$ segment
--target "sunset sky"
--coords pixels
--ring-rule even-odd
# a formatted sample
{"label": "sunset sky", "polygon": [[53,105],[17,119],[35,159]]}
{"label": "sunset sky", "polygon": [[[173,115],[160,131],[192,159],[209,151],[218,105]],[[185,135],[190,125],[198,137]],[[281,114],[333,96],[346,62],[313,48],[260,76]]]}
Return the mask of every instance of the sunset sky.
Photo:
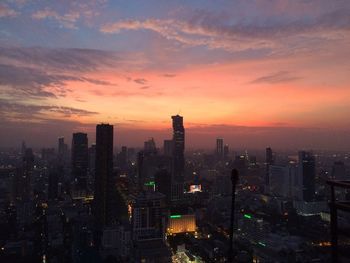
{"label": "sunset sky", "polygon": [[350,0],[237,0],[129,1],[86,0],[82,1],[62,0],[51,1],[1,0],[0,7],[0,146],[18,146],[23,139],[31,146],[54,146],[58,136],[65,136],[70,144],[71,132],[89,132],[89,142],[95,142],[95,124],[102,122],[114,124],[116,145],[140,146],[148,137],[155,137],[159,147],[163,139],[171,137],[171,115],[179,114],[183,116],[186,130],[186,147],[214,147],[216,137],[223,137],[231,148],[256,148],[270,146],[277,148],[350,149]]}

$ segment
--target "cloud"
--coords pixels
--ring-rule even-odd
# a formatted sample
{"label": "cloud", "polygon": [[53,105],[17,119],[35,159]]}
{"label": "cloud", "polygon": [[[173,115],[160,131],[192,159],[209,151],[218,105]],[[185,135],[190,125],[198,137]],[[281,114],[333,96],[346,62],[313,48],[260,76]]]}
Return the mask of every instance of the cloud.
{"label": "cloud", "polygon": [[287,71],[281,71],[268,75],[260,77],[252,81],[251,83],[268,83],[273,84],[285,82],[289,82],[294,81],[300,79],[300,77],[295,76],[291,75],[291,73]]}
{"label": "cloud", "polygon": [[137,78],[139,79],[134,79],[134,82],[138,84],[143,85],[147,83],[147,80],[142,78]]}
{"label": "cloud", "polygon": [[116,85],[106,81],[64,74],[54,74],[35,68],[23,67],[8,65],[0,65],[0,90],[6,91],[8,97],[23,98],[41,98],[50,97],[65,96],[70,90],[66,88],[66,81],[73,81],[88,82],[97,85]]}
{"label": "cloud", "polygon": [[0,111],[2,118],[13,121],[13,120],[17,120],[31,122],[36,122],[46,120],[54,120],[52,114],[57,114],[63,117],[80,116],[78,117],[86,116],[90,116],[98,114],[98,112],[89,111],[87,110],[70,107],[53,105],[40,105],[24,103],[21,103],[11,100],[0,99]]}
{"label": "cloud", "polygon": [[9,98],[22,99],[38,99],[64,97],[71,91],[67,86],[67,82],[74,81],[90,83],[94,85],[107,86],[117,86],[117,84],[107,81],[84,76],[96,71],[113,67],[119,63],[117,56],[113,52],[85,49],[59,49],[37,48],[26,48],[18,47],[10,48],[0,47],[0,83],[0,91]]}
{"label": "cloud", "polygon": [[176,77],[176,74],[163,74],[162,76],[164,77],[171,78]]}
{"label": "cloud", "polygon": [[0,60],[4,63],[18,66],[33,67],[39,67],[48,70],[60,71],[89,72],[97,70],[104,67],[113,67],[124,61],[119,55],[113,52],[91,49],[67,48],[59,48],[29,47],[0,47]]}
{"label": "cloud", "polygon": [[142,89],[144,89],[142,90],[148,89],[151,87],[149,86],[143,86],[139,88]]}
{"label": "cloud", "polygon": [[0,4],[0,18],[5,17],[15,17],[19,15],[19,12],[15,11],[15,10],[10,8],[6,5],[4,4]]}
{"label": "cloud", "polygon": [[76,23],[79,18],[80,18],[80,14],[79,13],[74,11],[67,13],[63,15],[58,14],[57,12],[52,10],[48,8],[44,8],[46,9],[36,11],[36,12],[32,14],[32,18],[37,20],[50,19],[56,20],[60,25],[66,28],[71,29],[77,29]]}
{"label": "cloud", "polygon": [[185,46],[191,47],[198,46],[204,46],[210,49],[222,49],[230,52],[257,49],[275,49],[290,46],[289,38],[303,38],[299,42],[315,38],[327,41],[333,38],[346,37],[339,34],[350,31],[350,23],[349,8],[340,8],[309,17],[299,17],[295,14],[291,14],[284,20],[280,17],[274,14],[274,19],[262,18],[257,15],[256,19],[235,20],[232,14],[225,13],[225,15],[220,16],[216,13],[200,10],[192,13],[183,19],[175,18],[161,19],[151,18],[143,20],[134,19],[122,20],[105,24],[100,27],[100,31],[106,34],[117,34],[127,30],[146,30],[154,32],[162,36],[168,40],[175,41]]}

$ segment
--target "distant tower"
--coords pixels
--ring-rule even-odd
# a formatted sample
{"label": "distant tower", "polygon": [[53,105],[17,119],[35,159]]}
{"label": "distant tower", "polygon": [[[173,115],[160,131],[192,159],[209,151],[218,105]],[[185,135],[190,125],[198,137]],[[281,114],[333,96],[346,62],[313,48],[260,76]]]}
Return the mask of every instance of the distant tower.
{"label": "distant tower", "polygon": [[167,156],[172,156],[173,154],[173,140],[164,140],[164,146],[163,144],[164,151],[164,155]]}
{"label": "distant tower", "polygon": [[94,212],[98,226],[103,227],[111,222],[112,201],[111,194],[111,187],[114,187],[109,183],[111,183],[113,167],[113,126],[108,124],[101,124],[96,126],[96,153],[95,176],[95,193],[94,198],[95,208]]}
{"label": "distant tower", "polygon": [[15,193],[17,198],[28,201],[31,197],[31,183],[34,166],[34,156],[31,148],[25,148],[25,150],[24,154],[22,158],[22,162],[20,167],[17,171],[15,179]]}
{"label": "distant tower", "polygon": [[60,164],[64,165],[65,163],[67,158],[68,148],[67,144],[64,143],[64,137],[59,137],[58,140],[58,157]]}
{"label": "distant tower", "polygon": [[185,142],[185,131],[183,123],[183,117],[178,115],[174,115],[176,116],[172,116],[173,128],[173,152],[172,156],[173,160],[172,187],[172,200],[181,200],[183,196],[184,184],[184,172],[185,160],[184,156]]}
{"label": "distant tower", "polygon": [[150,138],[149,140],[144,142],[144,152],[147,153],[157,153],[156,145],[154,139],[155,138]]}
{"label": "distant tower", "polygon": [[302,184],[303,185],[299,185],[300,190],[302,190],[302,197],[304,201],[309,202],[313,201],[315,196],[315,179],[316,175],[315,162],[315,158],[311,152],[301,151],[299,153],[299,177],[302,179],[300,180]]}
{"label": "distant tower", "polygon": [[175,178],[183,178],[184,174],[184,165],[185,161],[184,160],[185,138],[185,130],[183,124],[183,117],[178,115],[174,116],[172,116],[173,126],[173,148],[174,170],[174,174]]}
{"label": "distant tower", "polygon": [[222,159],[223,157],[224,150],[223,149],[223,139],[221,138],[217,138],[216,141],[216,154],[218,158],[218,159]]}
{"label": "distant tower", "polygon": [[224,151],[223,155],[225,160],[227,160],[229,156],[229,146],[227,143],[224,147]]}
{"label": "distant tower", "polygon": [[266,163],[265,172],[265,185],[267,189],[269,185],[269,169],[270,165],[274,165],[274,158],[272,149],[269,147],[267,148],[266,149],[266,158],[265,165]]}
{"label": "distant tower", "polygon": [[74,181],[77,181],[79,189],[86,189],[87,185],[87,181],[88,159],[88,141],[87,134],[85,133],[74,133],[73,135],[71,152],[72,150],[71,158],[72,156],[72,176]]}

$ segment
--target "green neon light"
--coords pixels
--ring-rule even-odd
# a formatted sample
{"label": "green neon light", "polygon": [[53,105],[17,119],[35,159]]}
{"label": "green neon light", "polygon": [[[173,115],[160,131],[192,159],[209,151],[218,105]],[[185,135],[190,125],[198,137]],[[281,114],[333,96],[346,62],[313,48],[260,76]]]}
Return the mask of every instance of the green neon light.
{"label": "green neon light", "polygon": [[179,215],[171,215],[170,218],[181,218],[183,216]]}
{"label": "green neon light", "polygon": [[266,247],[266,244],[262,242],[258,242],[258,244],[264,247]]}
{"label": "green neon light", "polygon": [[144,184],[147,186],[155,186],[155,182],[154,181],[150,181],[150,182]]}
{"label": "green neon light", "polygon": [[248,219],[251,219],[252,217],[252,216],[248,214],[244,214],[244,217]]}

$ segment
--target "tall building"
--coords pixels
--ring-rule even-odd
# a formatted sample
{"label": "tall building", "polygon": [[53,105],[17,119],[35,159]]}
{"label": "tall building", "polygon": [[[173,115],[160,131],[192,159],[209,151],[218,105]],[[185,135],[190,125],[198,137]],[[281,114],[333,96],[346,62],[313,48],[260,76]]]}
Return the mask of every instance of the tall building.
{"label": "tall building", "polygon": [[94,213],[96,218],[96,222],[100,228],[101,227],[108,224],[112,221],[111,214],[112,209],[111,204],[111,187],[114,187],[110,183],[112,178],[113,166],[113,126],[108,124],[100,124],[96,126],[96,153],[95,176]]}
{"label": "tall building", "polygon": [[96,144],[92,144],[89,148],[88,150],[89,166],[89,170],[90,176],[94,178],[95,171],[96,155]]}
{"label": "tall building", "polygon": [[269,185],[269,167],[270,165],[274,165],[274,158],[272,149],[269,147],[267,148],[266,149],[266,158],[265,162],[266,166],[265,175],[265,184],[267,188]]}
{"label": "tall building", "polygon": [[150,139],[144,142],[144,152],[147,153],[155,153],[153,154],[157,153],[156,145],[154,139],[155,138],[150,138]]}
{"label": "tall building", "polygon": [[229,145],[227,144],[225,144],[224,149],[223,156],[225,160],[227,160],[229,156]]}
{"label": "tall building", "polygon": [[88,141],[87,134],[85,133],[74,133],[73,135],[71,152],[71,158],[72,176],[74,181],[77,182],[79,189],[86,189],[87,183],[88,158]]}
{"label": "tall building", "polygon": [[172,156],[173,152],[173,140],[164,140],[163,148],[164,152],[164,155],[167,156]]}
{"label": "tall building", "polygon": [[292,172],[290,166],[270,165],[269,168],[269,191],[271,195],[281,197],[291,197],[292,195]]}
{"label": "tall building", "polygon": [[224,150],[223,147],[224,147],[223,140],[222,138],[217,138],[216,141],[216,154],[218,159],[222,159],[223,157]]}
{"label": "tall building", "polygon": [[311,152],[301,151],[299,153],[299,187],[302,192],[302,199],[307,202],[310,202],[314,200],[315,194],[315,179],[316,175],[315,162],[315,158]]}
{"label": "tall building", "polygon": [[132,226],[133,240],[138,241],[138,240],[165,239],[165,226],[166,228],[164,210],[165,206],[164,199],[164,195],[158,192],[141,192],[135,197],[131,206],[132,208]]}
{"label": "tall building", "polygon": [[184,166],[185,162],[184,158],[185,140],[185,131],[183,123],[183,117],[178,115],[174,115],[176,116],[172,116],[173,134],[173,157],[174,165],[173,169],[174,173],[173,174],[175,178],[183,178],[184,174]]}
{"label": "tall building", "polygon": [[155,186],[156,186],[155,190],[165,195],[165,200],[167,205],[170,205],[171,199],[171,174],[169,173],[167,169],[160,169],[155,175]]}
{"label": "tall building", "polygon": [[33,152],[31,148],[25,148],[24,150],[24,154],[22,158],[22,162],[19,169],[17,170],[16,175],[14,181],[14,189],[16,198],[20,199],[21,200],[29,200],[31,197],[31,184],[34,166],[34,156]]}

